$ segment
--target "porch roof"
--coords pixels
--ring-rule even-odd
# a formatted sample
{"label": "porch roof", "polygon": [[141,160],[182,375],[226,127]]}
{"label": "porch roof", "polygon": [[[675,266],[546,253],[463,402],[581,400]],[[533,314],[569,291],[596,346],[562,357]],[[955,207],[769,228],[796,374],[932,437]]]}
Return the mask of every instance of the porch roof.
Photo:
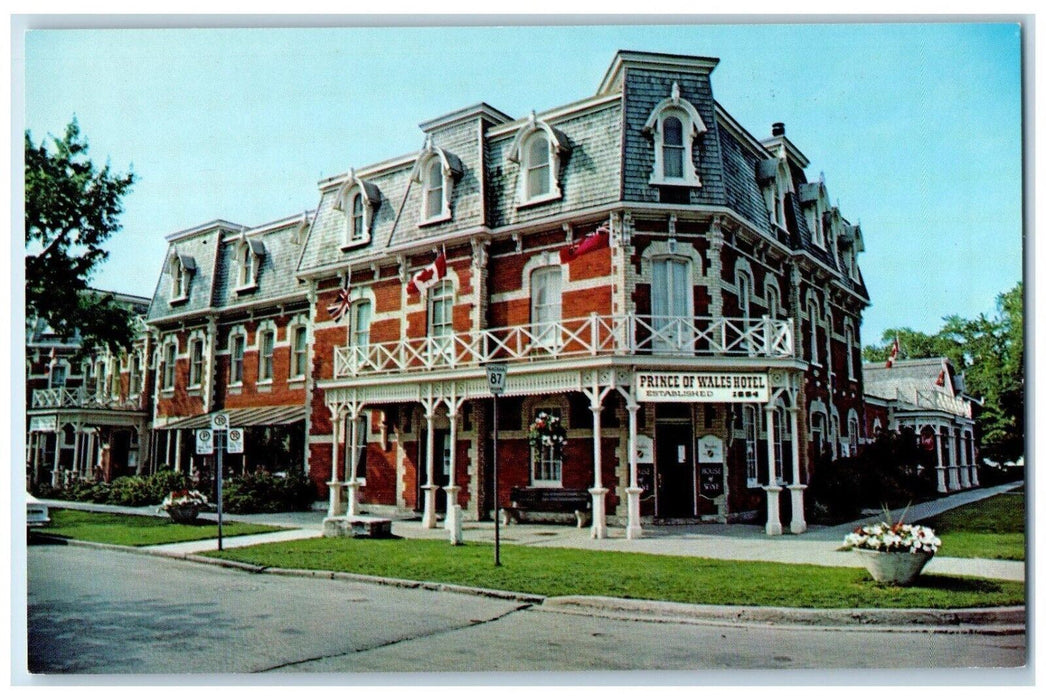
{"label": "porch roof", "polygon": [[[262,425],[279,425],[305,421],[306,407],[296,405],[294,406],[272,406],[231,409],[223,410],[229,417],[231,427],[242,427]],[[180,429],[194,429],[210,427],[211,414],[203,414],[172,421],[162,428],[167,430]]]}

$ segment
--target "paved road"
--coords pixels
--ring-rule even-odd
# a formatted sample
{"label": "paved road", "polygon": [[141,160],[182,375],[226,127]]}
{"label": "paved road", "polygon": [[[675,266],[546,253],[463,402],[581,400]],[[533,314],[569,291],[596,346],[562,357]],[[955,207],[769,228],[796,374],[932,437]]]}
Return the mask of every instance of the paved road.
{"label": "paved road", "polygon": [[72,546],[35,544],[28,548],[28,653],[32,673],[193,673],[306,672],[569,671],[611,669],[733,669],[1013,667],[1024,664],[1025,636],[784,628],[760,625],[741,627],[612,619],[475,596],[338,581],[253,574],[179,560]]}

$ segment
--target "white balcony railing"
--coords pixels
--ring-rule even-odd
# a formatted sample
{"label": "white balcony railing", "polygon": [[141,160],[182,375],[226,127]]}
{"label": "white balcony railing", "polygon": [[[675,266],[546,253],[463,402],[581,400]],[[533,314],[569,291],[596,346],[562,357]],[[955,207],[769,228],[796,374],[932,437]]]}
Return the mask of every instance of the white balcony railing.
{"label": "white balcony railing", "polygon": [[32,397],[32,408],[99,408],[123,410],[141,410],[140,403],[137,397],[129,399],[114,397],[106,392],[89,393],[82,388],[72,389],[60,388],[34,390]]}
{"label": "white balcony railing", "polygon": [[474,366],[490,362],[530,362],[584,356],[622,355],[739,356],[770,358],[794,358],[794,333],[791,319],[751,318],[656,317],[635,315],[601,316],[595,314],[585,318],[465,332],[447,336],[415,338],[358,346],[336,347],[334,359],[334,378]]}
{"label": "white balcony railing", "polygon": [[968,418],[972,417],[972,405],[967,401],[936,391],[926,391],[916,390],[915,395],[915,404],[919,407],[940,410],[956,415],[963,416]]}

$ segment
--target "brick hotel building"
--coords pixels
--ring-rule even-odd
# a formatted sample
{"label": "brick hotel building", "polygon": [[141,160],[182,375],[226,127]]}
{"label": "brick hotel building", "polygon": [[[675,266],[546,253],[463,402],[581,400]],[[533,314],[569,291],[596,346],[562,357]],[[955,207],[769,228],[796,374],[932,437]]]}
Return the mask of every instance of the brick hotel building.
{"label": "brick hotel building", "polygon": [[[604,537],[609,522],[637,538],[649,520],[764,521],[768,534],[805,531],[804,490],[819,454],[850,455],[868,434],[860,353],[861,314],[870,301],[859,270],[862,231],[830,203],[824,178],[808,179],[809,161],[778,123],[764,139],[747,132],[713,97],[711,78],[717,59],[621,51],[593,93],[570,104],[515,118],[483,102],[422,123],[408,154],[373,164],[362,163],[320,182],[316,209],[252,229],[220,220],[168,236],[169,250],[147,316],[152,371],[150,464],[207,470],[210,464],[192,454],[192,432],[220,410],[247,429],[248,454],[231,468],[305,469],[335,516],[360,512],[418,512],[430,528],[442,513],[482,520],[493,516],[493,406],[484,368],[493,362],[507,366],[506,390],[498,402],[499,503],[508,503],[518,488],[584,491],[591,502],[593,536]],[[530,430],[539,416],[565,430],[565,445]]]}

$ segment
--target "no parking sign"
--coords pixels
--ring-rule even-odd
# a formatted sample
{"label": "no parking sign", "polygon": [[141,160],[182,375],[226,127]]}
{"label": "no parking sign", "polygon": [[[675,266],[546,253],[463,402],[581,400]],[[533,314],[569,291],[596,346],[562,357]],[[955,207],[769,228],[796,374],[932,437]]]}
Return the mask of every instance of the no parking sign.
{"label": "no parking sign", "polygon": [[244,447],[244,432],[242,428],[230,428],[228,432],[227,451],[231,454],[242,454]]}
{"label": "no parking sign", "polygon": [[214,433],[209,429],[199,429],[195,431],[196,443],[196,454],[201,455],[208,455],[213,454],[214,448]]}

